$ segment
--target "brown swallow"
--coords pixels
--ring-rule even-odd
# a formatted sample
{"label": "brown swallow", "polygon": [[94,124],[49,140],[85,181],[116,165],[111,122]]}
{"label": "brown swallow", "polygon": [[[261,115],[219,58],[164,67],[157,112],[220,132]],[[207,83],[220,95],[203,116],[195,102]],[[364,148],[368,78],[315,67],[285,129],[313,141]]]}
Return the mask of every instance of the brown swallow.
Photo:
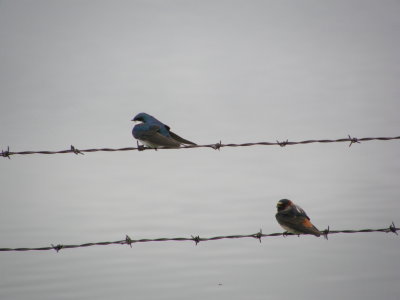
{"label": "brown swallow", "polygon": [[300,207],[296,205],[290,200],[286,199],[281,199],[277,204],[277,209],[276,218],[278,222],[287,232],[297,234],[311,234],[320,237],[321,233],[310,221],[310,219],[304,210]]}

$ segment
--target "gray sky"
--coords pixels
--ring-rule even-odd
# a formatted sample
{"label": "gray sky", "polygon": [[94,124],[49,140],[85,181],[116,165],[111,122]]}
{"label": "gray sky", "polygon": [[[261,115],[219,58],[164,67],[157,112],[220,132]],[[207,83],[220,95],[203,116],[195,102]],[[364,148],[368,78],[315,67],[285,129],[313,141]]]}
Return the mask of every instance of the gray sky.
{"label": "gray sky", "polygon": [[[400,5],[398,1],[47,1],[4,1],[0,1],[0,148],[15,151],[68,149],[71,144],[78,148],[136,146],[131,133],[133,116],[143,111],[154,115],[180,135],[199,144],[222,142],[231,143],[313,139],[399,135],[400,23]],[[0,241],[0,247],[30,247],[123,239],[127,233],[133,238],[209,236],[232,234],[269,233],[283,231],[274,218],[276,201],[287,197],[304,208],[317,228],[346,229],[383,228],[393,222],[399,224],[399,141],[355,143],[350,149],[347,144],[319,144],[285,147],[224,148],[220,151],[205,149],[53,155],[16,156],[0,160]],[[261,244],[255,240],[204,242],[195,247],[192,243],[147,243],[130,247],[112,246],[48,252],[0,253],[1,270],[0,299],[54,299],[54,293],[63,299],[108,299],[112,296],[121,299],[134,294],[143,299],[284,299],[290,297],[336,299],[398,299],[400,278],[398,254],[399,238],[392,234],[334,235],[327,241],[313,237],[267,238]]]}

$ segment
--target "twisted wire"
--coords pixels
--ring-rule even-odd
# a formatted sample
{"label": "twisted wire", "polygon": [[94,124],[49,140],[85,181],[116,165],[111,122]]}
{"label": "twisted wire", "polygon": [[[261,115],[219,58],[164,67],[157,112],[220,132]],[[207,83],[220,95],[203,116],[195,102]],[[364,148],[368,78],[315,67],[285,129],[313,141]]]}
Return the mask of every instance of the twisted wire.
{"label": "twisted wire", "polygon": [[[299,141],[288,141],[290,140],[271,142],[256,142],[236,144],[232,143],[224,144],[221,141],[215,144],[191,145],[182,146],[179,148],[175,148],[159,147],[158,150],[175,149],[209,148],[219,150],[224,147],[238,147],[261,146],[278,146],[282,147],[294,145],[300,145],[316,143],[338,143],[349,142],[349,147],[356,143],[359,143],[367,141],[383,141],[396,140],[400,139],[400,136],[392,137],[375,137],[355,138],[348,135],[348,138],[334,139],[309,140]],[[0,156],[9,158],[13,155],[47,154],[45,155],[58,154],[64,154],[68,153],[81,154],[94,152],[98,152],[135,151],[154,150],[153,148],[149,148],[142,145],[137,144],[137,147],[111,148],[96,148],[80,150],[71,145],[70,149],[57,151],[10,151],[9,147],[5,150],[1,150]]]}
{"label": "twisted wire", "polygon": [[[285,232],[283,233],[277,233],[263,234],[261,228],[260,231],[254,234],[242,235],[233,235],[217,236],[206,238],[200,237],[199,235],[195,236],[187,237],[160,238],[150,239],[145,238],[143,239],[132,239],[127,234],[124,240],[87,243],[72,245],[68,245],[60,244],[42,247],[36,247],[30,248],[26,247],[14,248],[0,248],[0,252],[4,252],[15,251],[19,252],[28,251],[41,251],[54,250],[58,252],[62,249],[68,249],[81,248],[95,246],[120,245],[128,245],[132,248],[132,244],[139,243],[157,242],[182,241],[190,241],[195,243],[196,246],[199,242],[210,241],[215,241],[227,239],[232,239],[253,238],[257,239],[261,242],[262,238],[271,237],[297,235]],[[390,226],[386,228],[376,229],[343,230],[330,230],[329,225],[328,228],[321,232],[326,239],[328,239],[328,235],[333,234],[344,234],[367,233],[379,232],[384,233],[389,233],[391,232],[397,235],[400,228],[397,228],[393,222],[392,222]]]}

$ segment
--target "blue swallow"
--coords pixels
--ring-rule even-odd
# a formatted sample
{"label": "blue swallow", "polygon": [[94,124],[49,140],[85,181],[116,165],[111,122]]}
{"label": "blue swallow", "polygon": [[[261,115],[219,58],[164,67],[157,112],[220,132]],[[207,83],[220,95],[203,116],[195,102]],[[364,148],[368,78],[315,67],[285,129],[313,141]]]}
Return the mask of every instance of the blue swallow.
{"label": "blue swallow", "polygon": [[182,138],[176,134],[171,131],[169,126],[164,124],[152,116],[143,112],[136,115],[131,121],[137,121],[141,123],[134,126],[132,131],[132,135],[138,140],[148,147],[157,149],[159,147],[178,148],[182,145],[197,145],[192,142]]}

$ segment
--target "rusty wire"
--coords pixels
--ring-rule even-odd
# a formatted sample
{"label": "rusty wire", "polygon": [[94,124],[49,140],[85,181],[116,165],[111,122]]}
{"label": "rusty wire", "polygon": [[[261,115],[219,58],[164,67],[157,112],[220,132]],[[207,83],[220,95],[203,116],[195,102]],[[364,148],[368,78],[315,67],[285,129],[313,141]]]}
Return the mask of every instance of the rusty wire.
{"label": "rusty wire", "polygon": [[[180,146],[180,148],[173,148],[159,147],[160,150],[171,149],[180,149],[203,148],[211,148],[217,150],[219,150],[224,147],[238,147],[261,146],[278,146],[282,147],[294,145],[317,143],[334,143],[349,142],[349,147],[355,143],[359,143],[367,141],[383,141],[396,140],[400,139],[400,136],[392,137],[377,137],[355,138],[348,135],[348,138],[334,139],[310,140],[298,141],[298,142],[286,140],[273,142],[258,142],[235,144],[232,143],[224,144],[220,142],[213,144]],[[71,144],[70,149],[57,151],[21,151],[17,152],[11,151],[8,146],[6,150],[1,150],[0,156],[8,158],[13,155],[45,154],[62,154],[69,153],[80,154],[103,151],[104,152],[127,151],[135,151],[154,150],[153,148],[149,148],[138,144],[137,147],[111,148],[98,148],[79,150]]]}
{"label": "rusty wire", "polygon": [[[203,238],[199,236],[167,238],[143,239],[133,239],[126,235],[125,239],[116,241],[86,243],[74,245],[68,245],[60,244],[42,247],[30,248],[23,247],[19,248],[0,248],[0,252],[6,252],[15,251],[19,252],[28,251],[39,251],[54,250],[58,252],[63,249],[81,248],[95,246],[118,245],[129,245],[132,249],[132,244],[138,243],[157,242],[180,241],[191,241],[195,243],[195,245],[205,241],[214,241],[226,239],[230,239],[253,238],[257,239],[261,242],[262,238],[271,237],[297,235],[285,232],[279,233],[263,234],[261,228],[260,231],[254,234],[242,235],[236,235],[216,236],[207,238]],[[330,230],[329,225],[328,228],[321,232],[325,239],[328,239],[328,235],[333,234],[338,234],[343,233],[343,234],[366,233],[378,232],[389,233],[391,232],[397,235],[400,229],[395,226],[393,221],[390,226],[386,228],[378,229],[343,230]]]}

